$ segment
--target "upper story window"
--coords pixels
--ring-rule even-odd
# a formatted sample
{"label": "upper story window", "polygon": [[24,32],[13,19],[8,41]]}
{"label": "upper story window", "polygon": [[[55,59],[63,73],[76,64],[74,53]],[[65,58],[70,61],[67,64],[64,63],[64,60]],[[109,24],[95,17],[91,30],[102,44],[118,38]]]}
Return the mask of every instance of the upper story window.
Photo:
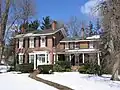
{"label": "upper story window", "polygon": [[46,40],[45,36],[41,36],[41,47],[45,47],[46,41]]}
{"label": "upper story window", "polygon": [[69,43],[67,41],[65,44],[65,49],[69,49]]}
{"label": "upper story window", "polygon": [[74,49],[74,43],[72,41],[69,45],[70,49]]}
{"label": "upper story window", "polygon": [[89,48],[92,49],[94,48],[93,43],[94,42],[89,42]]}
{"label": "upper story window", "polygon": [[76,42],[75,45],[75,49],[79,49],[80,47],[80,46],[79,42]]}
{"label": "upper story window", "polygon": [[29,43],[29,47],[32,48],[34,48],[34,37],[30,37]]}
{"label": "upper story window", "polygon": [[19,41],[19,48],[23,48],[23,38],[20,38]]}
{"label": "upper story window", "polygon": [[89,45],[88,47],[88,42],[80,42],[80,49],[88,49]]}

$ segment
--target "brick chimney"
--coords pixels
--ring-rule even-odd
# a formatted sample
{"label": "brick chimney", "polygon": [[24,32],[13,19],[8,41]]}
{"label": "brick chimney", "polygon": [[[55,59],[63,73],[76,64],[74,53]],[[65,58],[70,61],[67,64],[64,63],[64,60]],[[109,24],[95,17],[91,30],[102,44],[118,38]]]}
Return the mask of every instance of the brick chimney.
{"label": "brick chimney", "polygon": [[52,24],[52,30],[56,30],[56,26],[57,22],[55,21],[53,21]]}
{"label": "brick chimney", "polygon": [[22,33],[26,32],[25,31],[24,27],[22,25],[21,32]]}

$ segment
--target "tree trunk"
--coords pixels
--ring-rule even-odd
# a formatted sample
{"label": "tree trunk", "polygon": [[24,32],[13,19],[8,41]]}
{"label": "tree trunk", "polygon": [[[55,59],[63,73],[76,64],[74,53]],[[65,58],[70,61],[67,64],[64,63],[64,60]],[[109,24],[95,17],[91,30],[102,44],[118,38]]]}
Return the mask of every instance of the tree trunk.
{"label": "tree trunk", "polygon": [[1,62],[3,54],[5,42],[4,39],[6,27],[7,23],[9,10],[10,6],[10,0],[6,0],[6,4],[5,11],[4,11],[1,19],[1,23],[0,36],[0,62]]}
{"label": "tree trunk", "polygon": [[116,54],[116,62],[114,63],[112,75],[111,80],[119,81],[117,80],[119,80],[118,75],[119,67],[120,61],[119,57],[120,57],[119,53],[117,56]]}

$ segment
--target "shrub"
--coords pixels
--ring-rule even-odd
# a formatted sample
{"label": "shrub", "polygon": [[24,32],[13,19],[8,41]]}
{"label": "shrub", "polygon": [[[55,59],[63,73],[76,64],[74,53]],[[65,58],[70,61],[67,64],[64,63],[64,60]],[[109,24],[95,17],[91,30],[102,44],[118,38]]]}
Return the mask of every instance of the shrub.
{"label": "shrub", "polygon": [[95,63],[87,63],[84,65],[80,66],[79,70],[77,70],[81,73],[82,73],[86,74],[84,73],[89,74],[95,74],[100,76],[100,74],[101,76],[103,72],[102,71],[101,67]]}
{"label": "shrub", "polygon": [[78,72],[83,73],[85,74],[87,70],[88,69],[84,66],[86,65],[83,65],[79,67]]}
{"label": "shrub", "polygon": [[68,68],[64,71],[69,72],[71,72],[71,70],[72,69]]}
{"label": "shrub", "polygon": [[55,63],[61,66],[61,67],[66,69],[71,67],[70,62],[71,61],[58,61]]}
{"label": "shrub", "polygon": [[66,69],[57,64],[56,63],[53,67],[53,71],[56,72],[64,72],[65,70]]}
{"label": "shrub", "polygon": [[18,64],[16,67],[16,71],[19,71],[23,73],[28,73],[33,72],[33,68],[34,68],[33,64],[27,63],[23,64]]}
{"label": "shrub", "polygon": [[41,72],[39,73],[47,74],[51,74],[53,70],[53,65],[39,65],[38,68]]}

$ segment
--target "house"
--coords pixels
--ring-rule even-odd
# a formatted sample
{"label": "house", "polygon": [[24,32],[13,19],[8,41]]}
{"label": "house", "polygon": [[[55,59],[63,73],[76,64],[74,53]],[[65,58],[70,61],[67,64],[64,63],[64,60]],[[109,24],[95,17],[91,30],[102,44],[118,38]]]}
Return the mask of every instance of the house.
{"label": "house", "polygon": [[[86,39],[82,38],[74,38],[76,39],[67,38],[67,36],[66,31],[64,27],[60,28],[56,28],[57,22],[54,21],[52,24],[52,28],[51,29],[47,29],[42,31],[34,31],[29,33],[19,34],[15,36],[15,46],[16,44],[15,49],[18,62],[17,60],[18,65],[19,64],[26,63],[34,63],[34,69],[36,69],[38,65],[44,65],[55,64],[55,61],[60,60],[67,60],[71,62],[71,65],[78,65],[81,63],[85,63],[85,56],[91,54],[97,55],[98,65],[100,65],[100,52],[98,48],[99,44],[99,36],[95,37],[87,37]],[[84,37],[84,30],[82,33],[82,37]]]}

